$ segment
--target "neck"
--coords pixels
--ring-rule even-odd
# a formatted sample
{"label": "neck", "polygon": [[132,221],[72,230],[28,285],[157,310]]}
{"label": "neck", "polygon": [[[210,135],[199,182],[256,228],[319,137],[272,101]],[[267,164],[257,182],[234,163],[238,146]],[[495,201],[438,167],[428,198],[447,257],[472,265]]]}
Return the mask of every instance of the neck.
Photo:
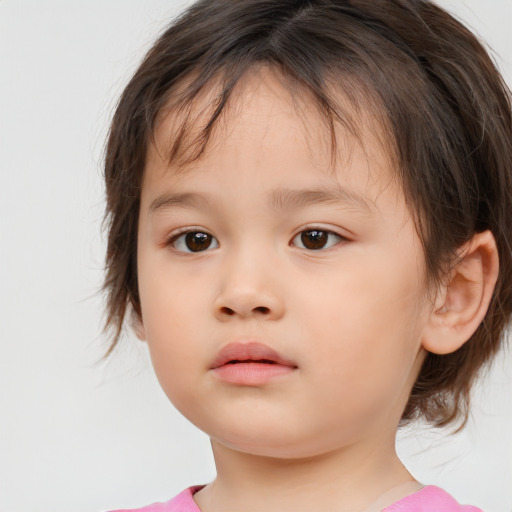
{"label": "neck", "polygon": [[195,495],[195,499],[202,512],[214,512],[222,510],[236,510],[240,512],[254,512],[259,511],[274,512],[325,510],[340,512],[364,511],[392,488],[414,480],[396,456],[394,437],[373,445],[354,445],[329,453],[301,459],[280,459],[255,455],[236,451],[212,440],[212,444],[217,470],[217,479]]}

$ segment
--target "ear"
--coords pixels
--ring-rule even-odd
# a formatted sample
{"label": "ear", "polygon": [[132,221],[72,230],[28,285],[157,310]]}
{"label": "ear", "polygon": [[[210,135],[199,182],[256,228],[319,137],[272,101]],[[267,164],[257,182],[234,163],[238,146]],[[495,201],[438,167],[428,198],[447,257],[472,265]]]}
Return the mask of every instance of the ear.
{"label": "ear", "polygon": [[439,289],[434,307],[423,334],[422,343],[423,348],[430,352],[441,355],[454,352],[469,340],[483,320],[487,312],[498,276],[499,266],[498,254],[495,240],[490,230],[474,235],[472,239],[459,249],[458,254],[460,260],[447,277],[447,282]]}
{"label": "ear", "polygon": [[129,309],[130,307],[130,325],[135,333],[137,337],[140,341],[146,341],[146,335],[145,330],[141,316],[140,316],[130,303]]}

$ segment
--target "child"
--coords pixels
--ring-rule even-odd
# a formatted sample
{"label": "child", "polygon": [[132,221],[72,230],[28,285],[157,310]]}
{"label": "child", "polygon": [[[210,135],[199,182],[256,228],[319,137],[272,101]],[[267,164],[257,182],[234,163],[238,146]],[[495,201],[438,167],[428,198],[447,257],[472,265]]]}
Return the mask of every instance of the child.
{"label": "child", "polygon": [[111,126],[105,166],[109,234],[105,288],[108,293],[108,326],[114,329],[112,349],[120,337],[127,310],[138,338],[147,342],[156,374],[169,399],[187,418],[210,436],[217,469],[215,482],[186,489],[168,503],[148,506],[142,511],[338,511],[476,511],[474,507],[458,505],[444,490],[416,482],[395,454],[396,428],[420,417],[439,427],[467,421],[470,388],[479,370],[500,348],[512,309],[512,214],[512,120],[509,92],[483,47],[468,30],[435,4],[421,0],[201,0],[180,16],[156,42],[122,95]]}

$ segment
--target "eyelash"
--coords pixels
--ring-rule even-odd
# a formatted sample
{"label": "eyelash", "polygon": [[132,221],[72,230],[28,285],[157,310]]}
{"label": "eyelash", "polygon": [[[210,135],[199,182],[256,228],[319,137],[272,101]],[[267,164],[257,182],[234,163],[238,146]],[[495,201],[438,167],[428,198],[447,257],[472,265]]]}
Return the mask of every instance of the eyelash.
{"label": "eyelash", "polygon": [[[347,241],[347,239],[341,235],[330,230],[315,226],[308,226],[298,233],[292,238],[292,242],[300,236],[303,247],[298,248],[313,252],[319,252],[324,251],[342,242]],[[324,247],[317,249],[309,249],[303,245],[301,234],[316,232],[333,236],[339,240],[331,244],[326,247]],[[189,234],[204,234],[211,238],[211,240],[215,240],[217,245],[213,249],[219,248],[218,242],[214,236],[205,231],[198,229],[187,229],[186,231],[182,231],[175,234],[170,237],[166,245],[171,246],[175,251],[188,254],[196,254],[201,252],[205,252],[212,248],[209,245],[205,250],[193,251],[179,249],[175,247],[176,242],[181,238]],[[185,238],[183,238],[183,244],[185,244]]]}
{"label": "eyelash", "polygon": [[[214,240],[217,239],[205,231],[198,229],[189,229],[177,233],[171,236],[168,241],[167,245],[172,247],[175,251],[183,253],[194,254],[201,252],[206,252],[204,251],[190,251],[177,249],[174,245],[179,239],[187,235],[192,233],[197,234],[202,234],[206,235],[210,237]],[[219,245],[217,241],[217,247],[213,247],[216,249]],[[182,242],[185,243],[184,237]]]}
{"label": "eyelash", "polygon": [[329,245],[327,247],[323,247],[319,249],[309,249],[305,247],[301,247],[301,249],[308,250],[312,252],[323,251],[328,249],[338,244],[343,241],[343,242],[348,240],[339,234],[327,229],[323,229],[320,227],[312,226],[308,226],[293,237],[292,241],[296,239],[305,233],[317,232],[327,234],[327,236],[331,235],[336,238],[338,238],[336,242]]}

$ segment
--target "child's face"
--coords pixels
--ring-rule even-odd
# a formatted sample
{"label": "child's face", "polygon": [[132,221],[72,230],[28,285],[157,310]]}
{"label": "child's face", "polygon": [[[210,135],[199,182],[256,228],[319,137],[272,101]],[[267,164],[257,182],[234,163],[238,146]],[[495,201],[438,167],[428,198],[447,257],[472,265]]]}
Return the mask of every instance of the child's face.
{"label": "child's face", "polygon": [[[324,453],[357,442],[370,446],[394,439],[395,429],[424,356],[420,343],[431,310],[424,285],[425,270],[421,243],[387,157],[368,128],[363,133],[366,153],[340,129],[339,156],[334,173],[330,169],[329,135],[314,108],[305,104],[299,117],[290,98],[270,72],[264,72],[261,79],[248,78],[241,95],[214,136],[203,157],[178,174],[153,147],[149,152],[142,189],[138,244],[138,271],[144,333],[159,381],[172,402],[190,420],[219,443],[243,452],[282,457],[301,457]],[[277,376],[248,364],[246,373],[211,369],[220,351],[230,343],[260,342],[292,363]],[[157,128],[156,139],[162,150],[171,138],[172,122],[169,117]],[[176,238],[177,232],[186,230],[200,234]],[[326,200],[323,193],[316,190],[338,195],[338,200]],[[166,202],[158,199],[168,194],[180,196]],[[151,211],[156,199],[160,206]]]}

